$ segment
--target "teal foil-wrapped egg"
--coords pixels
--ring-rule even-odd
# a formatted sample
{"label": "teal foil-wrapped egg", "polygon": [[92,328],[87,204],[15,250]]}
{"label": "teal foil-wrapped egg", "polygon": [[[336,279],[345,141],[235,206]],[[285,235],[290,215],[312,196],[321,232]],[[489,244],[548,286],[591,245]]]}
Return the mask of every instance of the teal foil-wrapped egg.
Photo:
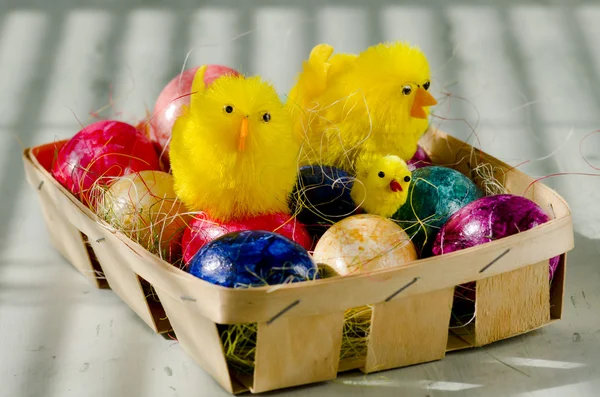
{"label": "teal foil-wrapped egg", "polygon": [[409,187],[408,198],[405,204],[397,210],[392,217],[411,237],[421,257],[431,256],[431,247],[439,230],[454,213],[469,203],[484,196],[483,192],[467,177],[454,169],[440,166],[429,166],[413,170],[412,175],[412,181]]}

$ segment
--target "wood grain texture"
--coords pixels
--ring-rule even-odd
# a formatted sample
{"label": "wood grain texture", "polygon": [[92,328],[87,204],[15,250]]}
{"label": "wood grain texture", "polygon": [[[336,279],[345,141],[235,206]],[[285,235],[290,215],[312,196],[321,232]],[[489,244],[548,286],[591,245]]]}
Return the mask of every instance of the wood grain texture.
{"label": "wood grain texture", "polygon": [[549,261],[543,261],[536,264],[478,281],[476,287],[476,311],[474,345],[481,346],[522,333],[540,326],[550,321],[550,298],[548,274]]}
{"label": "wood grain texture", "polygon": [[447,345],[448,329],[453,299],[454,287],[407,297],[398,297],[391,301],[374,305],[365,366],[361,370],[366,373],[373,372],[441,359],[445,354]]}
{"label": "wood grain texture", "polygon": [[280,318],[269,324],[265,323],[258,323],[258,332],[253,392],[262,392],[287,387],[335,379],[337,376],[344,318],[344,311],[325,315],[288,318]]}

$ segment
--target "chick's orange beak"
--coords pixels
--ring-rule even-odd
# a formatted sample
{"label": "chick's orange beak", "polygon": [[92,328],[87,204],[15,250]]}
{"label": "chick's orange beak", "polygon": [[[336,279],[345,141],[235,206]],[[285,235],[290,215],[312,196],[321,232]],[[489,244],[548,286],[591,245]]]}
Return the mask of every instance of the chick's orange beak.
{"label": "chick's orange beak", "polygon": [[245,150],[246,144],[246,140],[248,133],[249,128],[248,123],[248,117],[244,117],[241,121],[240,132],[238,144],[238,149],[240,152]]}
{"label": "chick's orange beak", "polygon": [[415,118],[419,118],[424,119],[428,117],[423,107],[432,106],[437,104],[437,102],[433,96],[426,90],[421,87],[416,91],[415,98],[411,111],[410,115]]}
{"label": "chick's orange beak", "polygon": [[390,183],[390,188],[392,191],[393,192],[398,192],[403,190],[401,185],[396,179],[392,179],[392,180]]}

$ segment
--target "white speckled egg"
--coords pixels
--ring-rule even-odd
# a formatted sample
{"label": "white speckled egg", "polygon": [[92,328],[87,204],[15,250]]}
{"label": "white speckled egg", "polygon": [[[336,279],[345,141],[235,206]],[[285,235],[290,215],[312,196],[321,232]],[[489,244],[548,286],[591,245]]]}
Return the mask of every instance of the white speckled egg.
{"label": "white speckled egg", "polygon": [[417,259],[417,254],[414,245],[405,231],[391,220],[375,215],[362,214],[349,217],[333,225],[321,238],[315,248],[313,257],[316,262],[327,264],[337,271],[341,276],[363,271],[367,271],[404,265]]}
{"label": "white speckled egg", "polygon": [[178,200],[173,188],[173,175],[158,171],[142,171],[124,176],[115,181],[105,193],[98,205],[97,213],[110,224],[152,252],[168,260],[174,260],[179,256],[181,249],[181,239],[187,223],[187,217],[184,205]]}

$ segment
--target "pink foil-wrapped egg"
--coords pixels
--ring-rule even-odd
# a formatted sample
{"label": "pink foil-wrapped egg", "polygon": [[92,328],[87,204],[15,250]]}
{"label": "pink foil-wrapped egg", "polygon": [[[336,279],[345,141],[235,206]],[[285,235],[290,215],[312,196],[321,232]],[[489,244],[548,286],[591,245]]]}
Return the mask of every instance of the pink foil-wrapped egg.
{"label": "pink foil-wrapped egg", "polygon": [[[169,82],[161,92],[156,102],[151,120],[151,124],[150,137],[152,141],[156,142],[161,152],[161,157],[164,162],[168,163],[168,145],[170,140],[172,128],[175,121],[180,114],[181,106],[189,104],[192,83],[196,72],[200,66],[198,66],[184,71]],[[217,78],[226,74],[240,75],[240,73],[233,69],[222,65],[208,65],[204,77],[204,83],[208,86]]]}
{"label": "pink foil-wrapped egg", "polygon": [[93,206],[100,191],[96,188],[110,184],[115,178],[136,172],[147,170],[160,170],[158,157],[151,142],[133,126],[124,122],[109,120],[103,120],[89,125],[77,133],[60,149],[51,171],[54,178],[87,205]]}

